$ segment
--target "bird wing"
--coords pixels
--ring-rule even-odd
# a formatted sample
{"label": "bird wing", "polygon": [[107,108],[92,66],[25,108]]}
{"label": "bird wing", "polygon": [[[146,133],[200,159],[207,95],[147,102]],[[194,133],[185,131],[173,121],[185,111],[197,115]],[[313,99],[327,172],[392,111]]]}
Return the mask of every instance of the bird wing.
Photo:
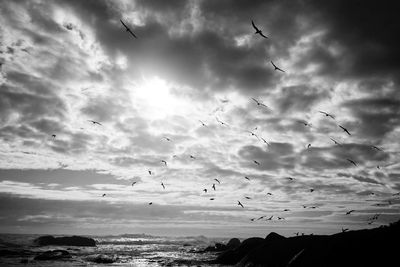
{"label": "bird wing", "polygon": [[275,64],[274,65],[273,61],[270,61],[271,63],[274,67],[275,68],[277,68]]}
{"label": "bird wing", "polygon": [[259,30],[254,23],[252,19],[252,24],[253,28],[257,31],[259,31]]}
{"label": "bird wing", "polygon": [[254,98],[251,99],[254,101],[258,104],[260,103]]}
{"label": "bird wing", "polygon": [[326,112],[320,111],[318,112],[323,114],[328,115]]}
{"label": "bird wing", "polygon": [[129,29],[125,23],[120,19],[120,21],[125,28],[128,29]]}
{"label": "bird wing", "polygon": [[277,70],[282,72],[286,72],[285,71],[281,69],[278,67],[277,66]]}
{"label": "bird wing", "polygon": [[137,37],[128,27],[128,31],[133,37],[137,38]]}
{"label": "bird wing", "polygon": [[263,37],[267,39],[268,39],[267,35],[266,37],[262,32],[258,33]]}

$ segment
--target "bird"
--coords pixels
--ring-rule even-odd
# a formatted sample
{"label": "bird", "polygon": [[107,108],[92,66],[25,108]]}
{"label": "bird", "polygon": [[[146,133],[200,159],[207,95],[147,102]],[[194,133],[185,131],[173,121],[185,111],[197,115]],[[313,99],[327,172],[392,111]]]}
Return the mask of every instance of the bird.
{"label": "bird", "polygon": [[102,124],[96,121],[90,120],[87,121],[92,122],[92,124],[93,124],[96,125],[94,124],[102,125]]}
{"label": "bird", "polygon": [[171,140],[171,139],[167,137],[163,137],[164,140],[165,138],[165,140],[170,142]]}
{"label": "bird", "polygon": [[268,192],[267,195],[271,195],[272,197],[272,193]]}
{"label": "bird", "polygon": [[348,161],[355,166],[357,166],[357,165],[353,160],[349,159],[346,160]]}
{"label": "bird", "polygon": [[255,160],[253,161],[256,165],[260,165],[261,164],[257,161]]}
{"label": "bird", "polygon": [[221,121],[216,117],[217,122],[218,122],[222,125],[224,125],[228,127],[228,124],[225,123]]}
{"label": "bird", "polygon": [[268,37],[263,34],[262,31],[257,28],[252,19],[252,24],[253,28],[257,31],[253,34],[258,34],[267,39]]}
{"label": "bird", "polygon": [[204,192],[207,193],[207,189],[203,189]]}
{"label": "bird", "polygon": [[134,186],[137,182],[135,181],[131,183],[133,184],[130,186]]}
{"label": "bird", "polygon": [[262,106],[268,108],[270,108],[264,104],[256,99],[254,98],[252,98],[253,102],[254,100],[257,105],[258,106]]}
{"label": "bird", "polygon": [[316,209],[318,207],[314,206],[311,206],[308,208],[312,209]]}
{"label": "bird", "polygon": [[283,212],[290,211],[290,209],[284,209]]}
{"label": "bird", "polygon": [[247,196],[244,198],[248,199],[252,199],[250,197]]}
{"label": "bird", "polygon": [[105,192],[102,196],[103,197],[107,196],[106,195]]}
{"label": "bird", "polygon": [[194,156],[190,155],[189,157],[192,159],[196,159]]}
{"label": "bird", "polygon": [[274,215],[271,216],[265,220],[272,220],[273,216]]}
{"label": "bird", "polygon": [[302,205],[303,208],[307,208],[307,206],[306,205]]}
{"label": "bird", "polygon": [[254,221],[255,219],[256,218],[251,218],[250,221]]}
{"label": "bird", "polygon": [[149,201],[148,205],[152,205],[154,203],[150,202]]}
{"label": "bird", "polygon": [[281,71],[281,72],[285,72],[285,71],[276,66],[273,62],[274,61],[270,61],[274,68],[274,70]]}
{"label": "bird", "polygon": [[199,120],[199,122],[203,125],[201,126],[207,127],[207,126],[203,121]]}
{"label": "bird", "polygon": [[134,38],[138,38],[137,37],[130,29],[126,24],[125,26],[125,24],[120,18],[120,21],[124,27],[125,27],[127,32],[129,32]]}
{"label": "bird", "polygon": [[355,212],[355,210],[349,210],[351,211],[347,211],[346,214],[347,215],[349,215],[353,212]]}
{"label": "bird", "polygon": [[54,134],[51,136],[54,138],[56,138],[56,135]]}
{"label": "bird", "polygon": [[303,124],[305,126],[310,126],[311,128],[311,124],[305,121],[300,120],[296,122]]}
{"label": "bird", "polygon": [[310,188],[310,192],[313,192],[314,191],[313,187],[311,190]]}
{"label": "bird", "polygon": [[343,228],[342,226],[342,231],[343,233],[349,230],[348,228]]}
{"label": "bird", "polygon": [[331,138],[330,138],[334,143],[336,145],[340,145],[338,146],[342,145],[335,140],[336,139]]}
{"label": "bird", "polygon": [[163,162],[165,166],[167,166],[167,162],[165,160],[161,160],[162,164]]}
{"label": "bird", "polygon": [[340,125],[338,125],[340,128],[350,136],[351,135],[349,131],[347,129]]}
{"label": "bird", "polygon": [[152,175],[152,171],[150,170],[148,170],[149,175]]}
{"label": "bird", "polygon": [[256,134],[250,131],[246,131],[249,133],[253,136],[257,138],[258,139],[260,139]]}
{"label": "bird", "polygon": [[250,181],[250,178],[246,176],[244,178]]}
{"label": "bird", "polygon": [[218,182],[219,185],[220,183],[220,181],[218,179],[213,179],[217,182]]}
{"label": "bird", "polygon": [[299,232],[296,232],[295,235],[298,236],[299,236]]}
{"label": "bird", "polygon": [[267,217],[265,215],[260,217],[256,220],[260,220],[264,218],[265,217]]}
{"label": "bird", "polygon": [[291,181],[293,181],[295,179],[291,177],[287,177],[285,178]]}
{"label": "bird", "polygon": [[212,187],[215,192],[216,189],[215,184],[213,184]]}
{"label": "bird", "polygon": [[210,200],[215,200],[215,198],[210,198]]}
{"label": "bird", "polygon": [[278,217],[278,220],[285,220],[285,218],[283,217]]}
{"label": "bird", "polygon": [[162,186],[164,190],[165,188],[165,184],[164,186],[163,182],[161,182],[161,186]]}
{"label": "bird", "polygon": [[392,196],[399,196],[400,194],[400,192],[392,194]]}
{"label": "bird", "polygon": [[243,209],[244,207],[240,201],[239,200],[237,205],[241,206]]}
{"label": "bird", "polygon": [[323,114],[328,117],[332,117],[330,118],[335,119],[334,116],[328,113],[321,111],[318,112],[322,114]]}
{"label": "bird", "polygon": [[378,150],[378,151],[382,151],[382,149],[381,149],[376,146],[371,146],[372,148]]}
{"label": "bird", "polygon": [[261,137],[261,139],[265,144],[270,145],[265,139]]}
{"label": "bird", "polygon": [[307,149],[311,147],[311,144],[308,144]]}

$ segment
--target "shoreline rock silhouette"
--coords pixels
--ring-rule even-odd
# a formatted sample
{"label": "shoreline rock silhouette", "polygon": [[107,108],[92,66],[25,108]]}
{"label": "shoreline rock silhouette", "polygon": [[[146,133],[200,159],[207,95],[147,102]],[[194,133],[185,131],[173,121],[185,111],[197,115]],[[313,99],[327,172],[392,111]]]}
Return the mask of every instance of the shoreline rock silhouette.
{"label": "shoreline rock silhouette", "polygon": [[42,246],[56,245],[61,246],[96,246],[96,242],[94,239],[86,237],[78,236],[73,236],[67,237],[69,236],[61,237],[56,237],[49,235],[45,235],[47,236],[41,236],[37,238],[33,241],[35,245]]}

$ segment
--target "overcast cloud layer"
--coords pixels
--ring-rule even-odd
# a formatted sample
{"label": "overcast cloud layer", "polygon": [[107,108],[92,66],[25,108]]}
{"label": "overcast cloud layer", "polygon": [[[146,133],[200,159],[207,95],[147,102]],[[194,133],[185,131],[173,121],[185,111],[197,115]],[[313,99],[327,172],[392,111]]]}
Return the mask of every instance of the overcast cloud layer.
{"label": "overcast cloud layer", "polygon": [[[400,62],[399,19],[395,1],[383,4],[372,1],[262,1],[148,0],[126,1],[0,1],[0,232],[106,233],[143,232],[158,234],[261,235],[273,231],[292,235],[295,229],[303,232],[328,233],[339,231],[341,227],[353,229],[372,227],[399,219],[400,164]],[[252,19],[269,39],[253,34]],[[121,18],[139,38],[134,38],[125,31]],[[263,215],[275,217],[272,221],[250,221]],[[270,60],[286,72],[274,71]],[[378,220],[368,224],[374,214],[381,214]],[[269,107],[257,105],[253,98]],[[334,118],[324,115],[319,111],[330,113]],[[286,220],[275,221],[278,215]]]}

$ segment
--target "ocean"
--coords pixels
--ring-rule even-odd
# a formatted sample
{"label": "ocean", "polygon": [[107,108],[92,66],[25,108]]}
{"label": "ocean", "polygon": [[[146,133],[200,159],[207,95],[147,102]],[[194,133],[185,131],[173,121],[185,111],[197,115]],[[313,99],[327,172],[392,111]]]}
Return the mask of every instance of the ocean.
{"label": "ocean", "polygon": [[[145,234],[135,235],[128,234],[116,236],[87,236],[96,240],[98,246],[94,247],[87,247],[45,246],[41,247],[33,245],[33,240],[41,235],[9,234],[0,234],[0,266],[135,266],[139,267],[144,266],[215,266],[223,266],[206,263],[216,258],[217,254],[213,252],[199,253],[208,246],[218,242],[226,243],[229,239],[217,238],[208,238],[203,236],[189,237],[166,237],[146,235]],[[64,260],[50,261],[42,261],[34,260],[34,257],[46,251],[58,249],[68,251],[72,257]],[[108,264],[92,262],[94,258],[103,257],[116,261]]]}

